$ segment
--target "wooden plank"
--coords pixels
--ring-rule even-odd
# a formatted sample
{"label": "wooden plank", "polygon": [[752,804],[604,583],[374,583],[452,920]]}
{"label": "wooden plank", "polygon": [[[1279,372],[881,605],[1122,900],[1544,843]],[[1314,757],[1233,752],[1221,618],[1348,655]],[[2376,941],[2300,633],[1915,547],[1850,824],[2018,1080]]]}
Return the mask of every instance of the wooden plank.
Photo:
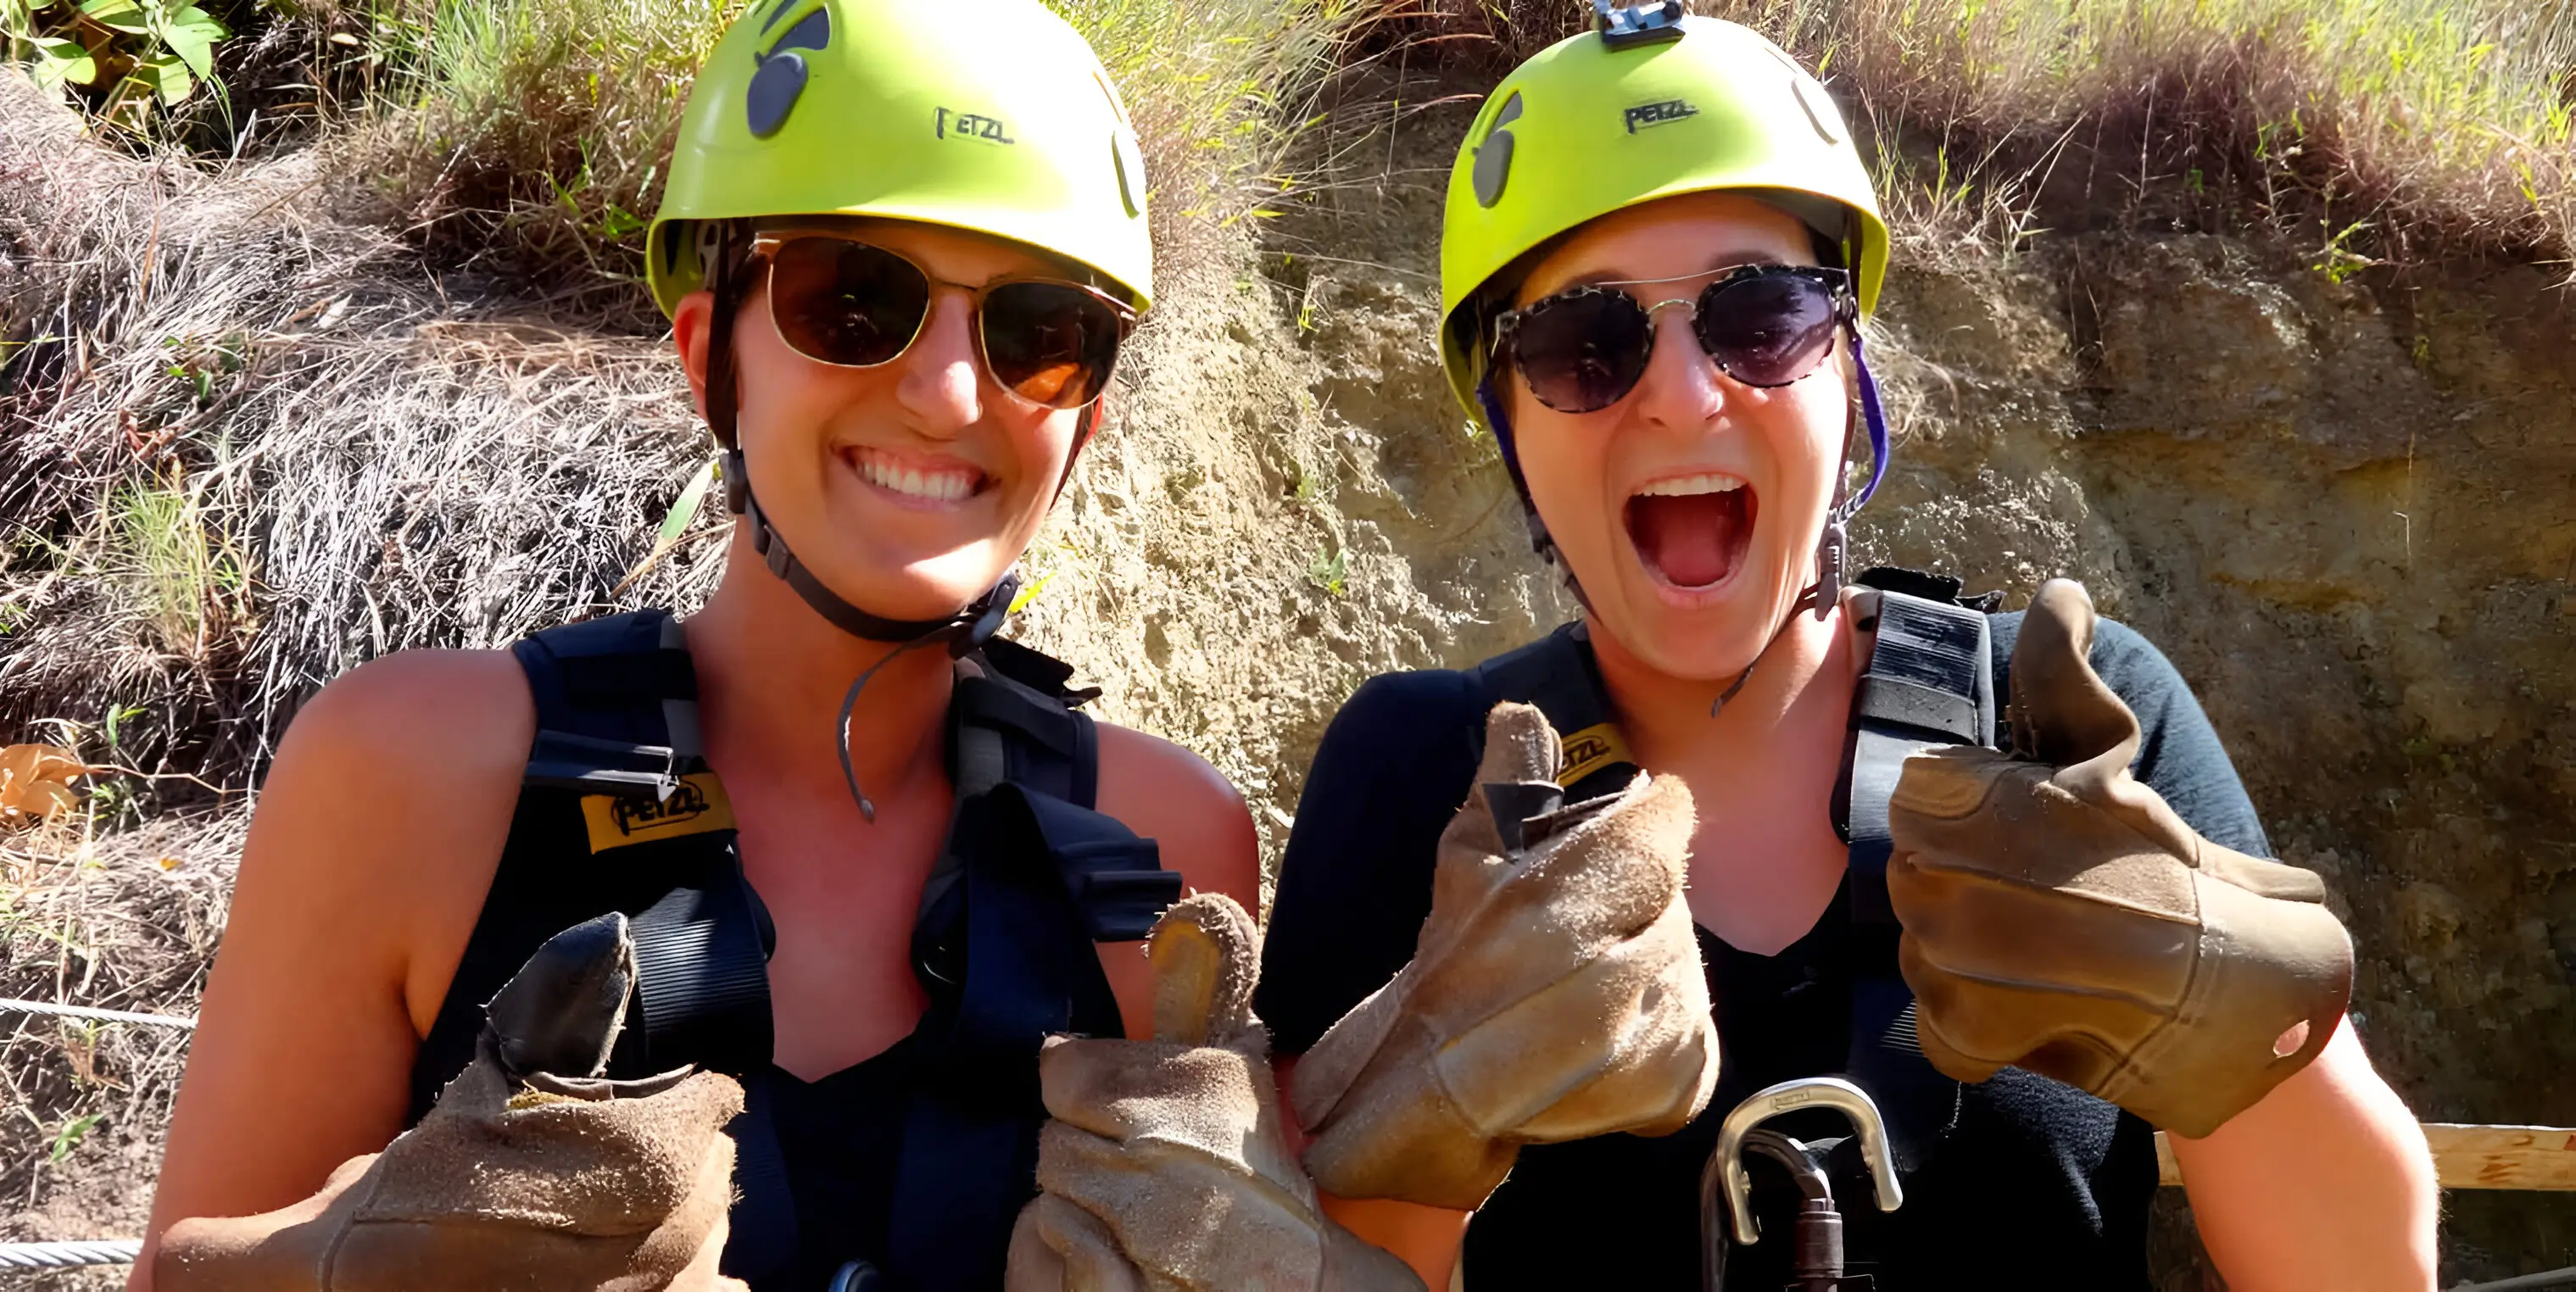
{"label": "wooden plank", "polygon": [[[2440,1185],[2447,1189],[2485,1189],[2531,1191],[2576,1191],[2576,1128],[2535,1126],[2426,1123],[2422,1127],[2433,1155]],[[2164,1133],[2157,1133],[2156,1144],[2161,1184],[2181,1185],[2182,1175]]]}

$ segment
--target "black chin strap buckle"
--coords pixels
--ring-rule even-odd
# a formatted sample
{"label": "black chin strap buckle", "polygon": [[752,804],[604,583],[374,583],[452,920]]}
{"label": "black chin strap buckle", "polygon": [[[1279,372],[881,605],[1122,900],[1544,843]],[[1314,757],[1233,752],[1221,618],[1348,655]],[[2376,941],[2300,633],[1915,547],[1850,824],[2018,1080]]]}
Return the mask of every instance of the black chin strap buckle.
{"label": "black chin strap buckle", "polygon": [[954,657],[963,657],[994,637],[1007,622],[1022,585],[1016,569],[1005,572],[995,586],[980,600],[965,607],[960,613],[965,629],[956,634],[950,645],[950,654]]}
{"label": "black chin strap buckle", "polygon": [[740,448],[728,448],[722,455],[719,470],[724,486],[727,506],[730,514],[743,515],[749,508],[751,501],[747,471]]}

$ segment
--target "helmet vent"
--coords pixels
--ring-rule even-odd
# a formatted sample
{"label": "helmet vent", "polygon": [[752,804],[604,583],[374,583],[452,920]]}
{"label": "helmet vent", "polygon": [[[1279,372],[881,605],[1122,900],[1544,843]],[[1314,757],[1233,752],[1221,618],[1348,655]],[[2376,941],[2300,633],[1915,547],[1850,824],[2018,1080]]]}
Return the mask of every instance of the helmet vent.
{"label": "helmet vent", "polygon": [[1475,192],[1481,206],[1491,208],[1501,201],[1512,160],[1515,138],[1506,128],[1519,119],[1523,112],[1523,100],[1516,90],[1497,112],[1482,143],[1475,149],[1472,176]]}
{"label": "helmet vent", "polygon": [[776,134],[783,125],[810,77],[807,62],[797,50],[808,49],[820,51],[828,47],[831,36],[829,8],[818,8],[791,26],[767,54],[754,54],[757,68],[746,90],[746,125],[755,138],[766,139]]}

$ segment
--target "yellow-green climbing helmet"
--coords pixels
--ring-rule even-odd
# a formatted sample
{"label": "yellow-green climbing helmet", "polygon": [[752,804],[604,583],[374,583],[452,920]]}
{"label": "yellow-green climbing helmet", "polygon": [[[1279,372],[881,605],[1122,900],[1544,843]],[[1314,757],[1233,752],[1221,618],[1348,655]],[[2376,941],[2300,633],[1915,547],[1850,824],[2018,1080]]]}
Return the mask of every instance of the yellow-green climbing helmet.
{"label": "yellow-green climbing helmet", "polygon": [[1460,403],[1482,420],[1475,389],[1487,359],[1479,299],[1495,276],[1556,237],[1602,215],[1664,197],[1711,190],[1758,189],[1844,248],[1864,312],[1873,308],[1888,258],[1889,235],[1849,129],[1820,83],[1770,40],[1743,26],[1709,17],[1679,17],[1677,5],[1650,4],[1604,12],[1595,30],[1567,38],[1523,63],[1495,88],[1469,130],[1448,185],[1441,252],[1444,365]]}
{"label": "yellow-green climbing helmet", "polygon": [[1090,267],[1144,307],[1153,293],[1142,158],[1127,114],[1097,57],[1076,30],[1036,0],[981,0],[971,5],[895,0],[755,0],[720,39],[692,88],[647,250],[649,282],[664,313],[702,284],[694,222],[778,215],[859,215],[923,221],[1007,238]]}

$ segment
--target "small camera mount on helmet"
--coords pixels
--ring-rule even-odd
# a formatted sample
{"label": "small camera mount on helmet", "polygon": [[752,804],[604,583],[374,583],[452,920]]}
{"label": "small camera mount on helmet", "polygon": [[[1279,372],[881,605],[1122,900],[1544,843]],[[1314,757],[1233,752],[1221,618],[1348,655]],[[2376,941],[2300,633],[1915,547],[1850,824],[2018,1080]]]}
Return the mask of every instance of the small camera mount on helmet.
{"label": "small camera mount on helmet", "polygon": [[1608,0],[1594,0],[1597,32],[1605,45],[1614,50],[1649,44],[1678,41],[1686,34],[1682,21],[1685,11],[1681,0],[1663,0],[1659,3],[1620,5]]}

